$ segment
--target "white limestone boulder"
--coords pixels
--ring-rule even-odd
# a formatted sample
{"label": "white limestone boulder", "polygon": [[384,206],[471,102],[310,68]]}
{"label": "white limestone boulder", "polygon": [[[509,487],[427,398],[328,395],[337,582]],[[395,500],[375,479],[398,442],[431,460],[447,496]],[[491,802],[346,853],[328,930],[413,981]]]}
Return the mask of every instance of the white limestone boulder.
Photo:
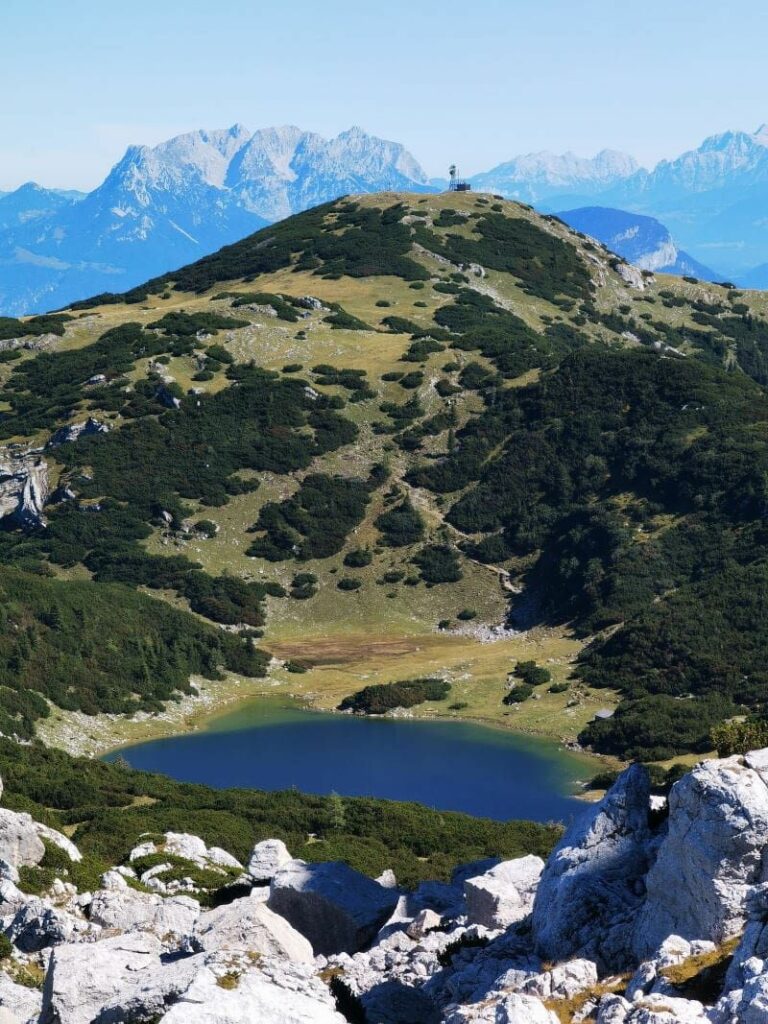
{"label": "white limestone boulder", "polygon": [[741,932],[747,920],[747,900],[755,884],[764,881],[764,854],[768,832],[768,788],[758,772],[747,766],[740,757],[700,763],[672,787],[670,794],[668,827],[646,879],[647,894],[638,916],[633,946],[638,960],[650,956],[669,935],[674,934],[689,940],[702,939],[718,943]]}
{"label": "white limestone boulder", "polygon": [[313,951],[311,943],[282,917],[270,910],[260,896],[238,899],[229,904],[207,911],[200,915],[194,930],[195,941],[199,948],[210,952],[226,950],[280,957],[290,962],[313,962]]}
{"label": "white limestone boulder", "polygon": [[271,882],[268,906],[287,921],[310,941],[316,954],[328,955],[341,952],[355,952],[370,942],[396,906],[398,893],[386,888],[341,862],[330,862],[311,864],[296,860],[280,869]]}
{"label": "white limestone boulder", "polygon": [[[15,982],[4,972],[0,970],[0,1008],[3,1012],[14,1015],[19,1024],[36,1024],[42,1008],[42,996],[39,990],[20,985]],[[2,1016],[0,1016],[0,1024],[3,1024]]]}
{"label": "white limestone boulder", "polygon": [[0,812],[0,859],[14,868],[38,865],[45,853],[45,847],[38,831],[38,827],[29,814],[16,812],[2,808]]}
{"label": "white limestone boulder", "polygon": [[200,912],[200,903],[191,897],[183,895],[164,898],[157,894],[140,892],[130,888],[119,874],[124,887],[116,885],[93,892],[88,915],[90,921],[108,931],[129,932],[136,931],[149,932],[161,940],[166,948],[172,949],[189,947]]}
{"label": "white limestone boulder", "polygon": [[186,958],[165,965],[161,960],[162,945],[155,936],[144,933],[128,933],[94,943],[60,945],[53,950],[43,990],[43,1001],[40,1024],[91,1024],[96,1020],[106,1022],[160,1020],[168,1005],[188,989],[204,960],[203,955]]}
{"label": "white limestone boulder", "polygon": [[317,978],[312,967],[267,959],[256,964],[251,960],[226,954],[205,959],[204,965],[197,970],[190,984],[169,1009],[158,1020],[158,1024],[347,1024],[346,1020],[336,1009],[328,988]]}
{"label": "white limestone boulder", "polygon": [[97,933],[99,929],[84,918],[81,914],[53,904],[48,900],[35,896],[25,896],[10,920],[3,919],[5,933],[18,948],[26,953],[34,953],[59,944],[82,940],[86,937]]}
{"label": "white limestone boulder", "polygon": [[442,920],[441,916],[433,910],[426,908],[418,913],[411,923],[407,926],[406,933],[409,938],[416,940],[420,939],[429,932],[441,927]]}
{"label": "white limestone boulder", "polygon": [[483,874],[469,878],[464,883],[467,919],[470,923],[481,925],[492,930],[504,928],[523,919],[531,912],[538,883],[544,867],[544,861],[536,856],[530,855],[522,858],[501,862]]}
{"label": "white limestone boulder", "polygon": [[578,994],[594,988],[598,982],[598,974],[596,966],[591,960],[577,959],[558,965],[527,980],[520,985],[519,991],[524,994],[535,996],[541,999],[550,999],[554,998],[569,999]]}
{"label": "white limestone boulder", "polygon": [[616,970],[634,966],[636,962],[633,947],[635,922],[645,894],[645,878],[653,853],[652,835],[648,824],[650,787],[647,771],[640,765],[633,765],[622,774],[603,799],[574,822],[551,855],[541,875],[534,903],[532,921],[536,950],[544,959],[556,961],[582,956],[597,963],[600,968]]}
{"label": "white limestone boulder", "polygon": [[548,1010],[540,1000],[530,996],[514,993],[498,999],[488,1000],[481,1003],[458,1006],[449,1006],[443,1019],[445,1024],[510,1024],[559,1024],[559,1019],[553,1011]]}
{"label": "white limestone boulder", "polygon": [[253,849],[246,868],[246,872],[254,882],[262,884],[269,882],[281,868],[290,863],[293,859],[285,844],[280,839],[267,839],[256,844]]}
{"label": "white limestone boulder", "polygon": [[230,868],[242,869],[240,862],[228,852],[219,847],[208,847],[200,837],[185,833],[169,832],[165,833],[159,848],[166,854],[182,858],[202,867],[216,866]]}

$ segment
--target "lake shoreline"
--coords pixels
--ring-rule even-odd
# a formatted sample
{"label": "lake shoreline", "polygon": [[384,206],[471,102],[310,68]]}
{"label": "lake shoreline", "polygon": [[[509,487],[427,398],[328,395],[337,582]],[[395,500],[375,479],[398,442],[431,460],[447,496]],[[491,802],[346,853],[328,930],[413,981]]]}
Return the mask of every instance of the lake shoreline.
{"label": "lake shoreline", "polygon": [[[288,710],[346,717],[350,714],[321,706],[306,695],[289,692],[282,683],[254,686],[252,681],[231,677],[221,681],[193,680],[198,690],[197,695],[186,695],[159,714],[141,714],[128,719],[118,715],[89,716],[76,712],[64,712],[54,708],[51,717],[44,720],[36,735],[47,745],[63,749],[74,756],[103,758],[151,741],[217,731],[215,724],[264,703],[281,703]],[[420,713],[358,717],[399,721],[469,725],[541,743],[543,747],[555,747],[584,765],[586,778],[603,770],[624,768],[616,759],[569,747],[565,739],[531,729],[516,727],[513,720],[464,715],[460,713],[444,714],[421,708]],[[580,790],[573,795],[582,800],[595,800],[595,791]]]}
{"label": "lake shoreline", "polygon": [[433,715],[428,717],[356,715],[313,708],[274,691],[264,697],[237,704],[207,720],[204,728],[123,746],[106,757],[111,761],[121,756],[134,769],[163,774],[180,781],[225,789],[233,787],[269,791],[292,789],[321,796],[337,791],[344,798],[365,797],[420,804],[435,809],[503,820],[572,820],[588,779],[595,774],[593,763],[547,738],[532,737],[505,729]]}

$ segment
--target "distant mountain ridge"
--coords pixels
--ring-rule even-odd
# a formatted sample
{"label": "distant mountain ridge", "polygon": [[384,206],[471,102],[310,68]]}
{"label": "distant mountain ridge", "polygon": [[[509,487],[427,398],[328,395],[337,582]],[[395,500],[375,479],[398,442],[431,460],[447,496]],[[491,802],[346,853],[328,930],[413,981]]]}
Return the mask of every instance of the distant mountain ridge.
{"label": "distant mountain ridge", "polygon": [[598,194],[640,173],[645,173],[630,155],[606,148],[593,158],[581,158],[570,152],[560,155],[544,151],[516,157],[470,179],[474,187],[484,191],[499,192],[510,198],[535,205],[557,197],[584,197]]}
{"label": "distant mountain ridge", "polygon": [[585,207],[574,210],[558,211],[557,215],[571,227],[600,241],[611,250],[641,269],[684,276],[693,276],[701,280],[710,281],[720,280],[721,275],[702,264],[677,246],[668,229],[655,218],[606,207]]}
{"label": "distant mountain ridge", "polygon": [[685,251],[705,266],[714,265],[719,275],[759,287],[768,284],[768,272],[764,266],[768,260],[768,125],[762,124],[755,132],[729,131],[707,137],[697,149],[686,151],[675,159],[660,161],[651,171],[638,166],[629,155],[605,150],[589,161],[566,154],[539,153],[518,157],[470,180],[474,186],[532,203],[545,211],[598,206],[644,214],[661,220]]}
{"label": "distant mountain ridge", "polygon": [[0,310],[8,315],[50,309],[97,291],[124,290],[149,276],[201,257],[276,220],[344,194],[399,189],[414,191],[430,190],[425,173],[414,158],[398,143],[376,138],[356,126],[329,140],[293,126],[264,129],[252,134],[240,124],[227,129],[187,132],[155,147],[131,146],[99,187],[87,195],[69,195],[30,184],[0,198]]}
{"label": "distant mountain ridge", "polygon": [[[345,194],[384,191],[433,191],[445,188],[444,179],[427,177],[419,162],[400,144],[375,137],[354,126],[331,140],[291,125],[252,132],[238,124],[226,129],[191,131],[154,147],[131,146],[98,188],[84,196],[27,183],[12,193],[0,193],[0,314],[44,311],[100,291],[123,291],[146,279],[196,259],[277,220]],[[663,265],[701,277],[727,278],[750,287],[768,287],[768,125],[761,125],[755,132],[729,131],[709,137],[697,148],[647,170],[626,153],[606,148],[591,158],[545,152],[520,155],[470,179],[474,188],[527,202],[546,212],[604,208],[603,223],[616,211],[653,218],[665,226],[683,261]],[[652,245],[636,257],[642,260],[661,258],[648,224],[636,236]]]}

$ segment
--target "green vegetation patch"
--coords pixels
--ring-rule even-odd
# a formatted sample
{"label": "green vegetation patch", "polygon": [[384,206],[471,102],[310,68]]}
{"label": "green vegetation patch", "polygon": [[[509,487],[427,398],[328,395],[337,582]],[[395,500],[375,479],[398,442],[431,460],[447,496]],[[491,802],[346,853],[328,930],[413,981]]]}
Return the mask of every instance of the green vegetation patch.
{"label": "green vegetation patch", "polygon": [[450,692],[450,684],[442,678],[423,678],[368,686],[345,698],[339,706],[339,710],[376,715],[385,713],[395,708],[409,708],[427,701],[439,701],[447,698]]}
{"label": "green vegetation patch", "polygon": [[138,711],[160,712],[165,701],[193,692],[188,678],[194,673],[211,679],[220,678],[220,668],[229,666],[250,675],[264,675],[268,659],[252,642],[214,628],[165,603],[118,585],[98,585],[81,581],[58,581],[4,567],[0,568],[0,730],[5,734],[31,739],[35,719],[49,715],[47,699],[62,708],[94,714],[100,712],[132,714]]}
{"label": "green vegetation patch", "polygon": [[370,496],[369,485],[366,481],[322,474],[311,474],[303,480],[297,493],[281,503],[269,503],[263,507],[253,530],[263,532],[264,536],[256,538],[248,549],[248,555],[279,561],[294,557],[301,560],[329,557],[342,549],[349,533],[362,521]]}
{"label": "green vegetation patch", "polygon": [[[272,837],[284,839],[294,856],[313,861],[341,859],[374,877],[391,867],[401,883],[412,886],[425,879],[448,879],[455,865],[488,856],[515,857],[530,853],[546,857],[561,833],[557,826],[515,821],[498,822],[457,813],[431,810],[418,804],[360,798],[320,797],[289,791],[271,793],[244,789],[217,790],[94,760],[71,757],[60,751],[39,746],[23,747],[0,738],[0,774],[5,782],[4,806],[30,812],[37,819],[64,830],[74,827],[73,839],[85,855],[86,867],[93,877],[83,888],[95,888],[99,869],[123,862],[144,833],[190,832],[246,861],[255,842]],[[310,833],[317,839],[307,843]]]}

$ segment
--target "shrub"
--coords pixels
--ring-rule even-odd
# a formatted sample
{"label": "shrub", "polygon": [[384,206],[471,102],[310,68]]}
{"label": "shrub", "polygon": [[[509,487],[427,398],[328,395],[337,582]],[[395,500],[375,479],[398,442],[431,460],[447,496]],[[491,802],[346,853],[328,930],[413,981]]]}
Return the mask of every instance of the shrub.
{"label": "shrub", "polygon": [[375,525],[382,535],[383,543],[391,547],[400,547],[414,544],[422,538],[424,533],[424,525],[422,517],[412,504],[407,496],[401,503],[392,509],[380,515],[375,521]]}
{"label": "shrub", "polygon": [[524,683],[516,684],[504,697],[502,702],[506,705],[510,705],[524,702],[530,698],[534,691],[531,685]]}
{"label": "shrub", "polygon": [[298,573],[293,578],[289,593],[292,598],[300,600],[308,599],[316,595],[318,591],[317,585],[318,581],[317,576],[312,573]]}
{"label": "shrub", "polygon": [[209,538],[215,537],[218,532],[218,527],[216,523],[207,519],[203,519],[197,521],[194,525],[194,529],[198,532]]}
{"label": "shrub", "polygon": [[550,671],[537,665],[535,661],[531,660],[516,663],[514,670],[514,676],[533,687],[541,685],[550,682],[552,677]]}
{"label": "shrub", "polygon": [[548,688],[548,692],[554,694],[559,694],[568,691],[570,684],[566,681],[562,681],[564,682],[554,683]]}
{"label": "shrub", "polygon": [[337,589],[344,591],[354,591],[359,589],[362,585],[362,581],[356,578],[344,577],[337,582]]}
{"label": "shrub", "polygon": [[351,550],[344,556],[343,563],[346,566],[352,568],[361,568],[370,565],[373,559],[373,555],[369,548],[362,549],[356,548]]}
{"label": "shrub", "polygon": [[368,686],[345,698],[339,706],[339,710],[351,710],[357,713],[380,714],[397,707],[409,708],[426,701],[437,701],[445,699],[450,691],[450,684],[443,679],[433,678],[422,678],[391,683]]}
{"label": "shrub", "polygon": [[462,574],[458,557],[454,549],[445,544],[435,544],[424,546],[411,560],[419,567],[421,577],[425,582],[435,584],[456,582],[462,578]]}

